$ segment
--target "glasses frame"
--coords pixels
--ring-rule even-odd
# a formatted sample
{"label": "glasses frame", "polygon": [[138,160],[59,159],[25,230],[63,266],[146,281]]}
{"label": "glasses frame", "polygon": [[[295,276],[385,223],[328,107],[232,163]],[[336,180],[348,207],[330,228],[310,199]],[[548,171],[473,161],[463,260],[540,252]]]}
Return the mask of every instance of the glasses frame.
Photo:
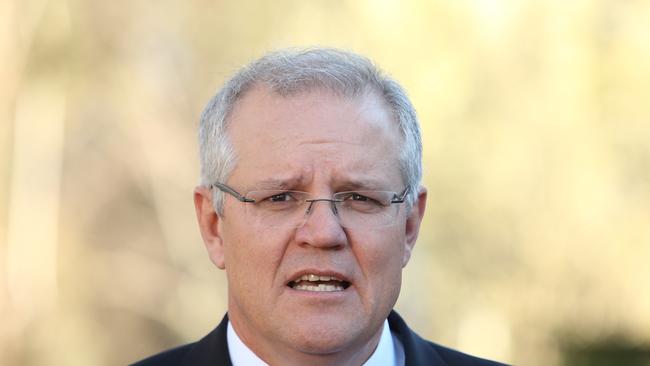
{"label": "glasses frame", "polygon": [[[332,212],[336,217],[340,217],[338,204],[344,201],[333,197],[331,198],[313,198],[305,199],[304,202],[308,204],[305,215],[310,215],[315,202],[330,202]],[[241,194],[231,187],[223,183],[216,182],[210,185],[210,189],[216,188],[223,192],[232,196],[242,203],[256,203],[256,200],[245,196]],[[393,193],[393,197],[390,201],[388,205],[403,203],[405,202],[406,195],[408,194],[410,188],[408,185],[399,196],[396,192],[384,191],[387,192]],[[295,226],[300,227],[304,224],[304,220],[302,223]],[[301,192],[307,194],[309,198],[311,195],[307,192]],[[345,192],[337,192],[335,195],[339,193],[347,193]],[[279,192],[284,190],[275,190]],[[365,190],[361,190],[358,192],[362,192]],[[342,226],[346,226],[341,223]]]}
{"label": "glasses frame", "polygon": [[[231,187],[223,183],[216,182],[209,186],[212,188],[216,187],[221,191],[229,194],[234,197],[241,202],[248,203],[254,203],[257,201],[254,199],[248,198],[241,194]],[[397,203],[401,203],[405,202],[405,198],[411,188],[408,185],[403,191],[403,193],[399,195],[396,192],[394,198],[389,202],[392,204]],[[334,203],[338,202],[342,202],[342,200],[335,199],[331,198],[314,198],[305,200],[305,202],[310,203],[321,201],[326,201]],[[311,204],[307,211],[311,208]]]}

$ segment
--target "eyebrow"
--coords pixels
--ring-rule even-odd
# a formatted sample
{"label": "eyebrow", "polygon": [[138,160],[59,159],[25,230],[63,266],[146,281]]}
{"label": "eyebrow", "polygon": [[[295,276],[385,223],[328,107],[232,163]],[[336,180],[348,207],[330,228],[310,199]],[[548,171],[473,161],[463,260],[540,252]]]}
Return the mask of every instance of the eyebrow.
{"label": "eyebrow", "polygon": [[[362,190],[389,190],[387,182],[365,177],[346,177],[333,184],[337,187],[337,191]],[[294,189],[299,186],[304,182],[304,178],[297,176],[291,177],[289,176],[285,178],[276,177],[268,178],[259,181],[254,184],[252,189],[275,190],[287,190]]]}
{"label": "eyebrow", "polygon": [[253,185],[258,189],[276,189],[280,190],[293,188],[303,180],[298,177],[289,177],[285,178],[268,178],[257,182]]}
{"label": "eyebrow", "polygon": [[351,178],[345,180],[340,184],[340,188],[346,190],[382,190],[386,189],[386,183],[377,180],[366,178]]}

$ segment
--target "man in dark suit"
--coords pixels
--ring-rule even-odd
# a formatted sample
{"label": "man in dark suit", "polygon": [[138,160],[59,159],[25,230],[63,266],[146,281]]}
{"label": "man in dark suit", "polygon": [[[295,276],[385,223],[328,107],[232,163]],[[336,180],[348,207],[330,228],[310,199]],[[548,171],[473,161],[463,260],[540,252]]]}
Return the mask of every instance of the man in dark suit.
{"label": "man in dark suit", "polygon": [[284,50],[266,55],[240,70],[209,103],[200,120],[201,185],[195,189],[194,200],[201,233],[212,263],[226,271],[228,283],[228,313],[217,328],[201,340],[143,360],[135,365],[473,365],[499,365],[439,346],[417,336],[392,309],[400,292],[402,268],[409,262],[426,205],[426,189],[421,186],[421,140],[415,110],[402,88],[362,56],[333,49]]}

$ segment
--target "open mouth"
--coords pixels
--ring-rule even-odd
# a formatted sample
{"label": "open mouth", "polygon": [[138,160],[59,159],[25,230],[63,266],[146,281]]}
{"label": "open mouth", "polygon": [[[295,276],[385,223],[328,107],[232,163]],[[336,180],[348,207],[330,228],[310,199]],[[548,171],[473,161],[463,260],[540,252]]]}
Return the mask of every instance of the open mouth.
{"label": "open mouth", "polygon": [[323,276],[312,274],[305,274],[294,280],[289,282],[287,285],[293,289],[301,291],[326,292],[342,291],[346,289],[350,286],[349,282],[343,280],[333,276]]}

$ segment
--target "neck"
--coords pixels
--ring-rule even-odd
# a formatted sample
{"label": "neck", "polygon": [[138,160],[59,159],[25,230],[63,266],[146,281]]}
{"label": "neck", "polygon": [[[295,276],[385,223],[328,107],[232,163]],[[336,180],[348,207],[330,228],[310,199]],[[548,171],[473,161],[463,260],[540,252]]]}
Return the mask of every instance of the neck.
{"label": "neck", "polygon": [[246,346],[267,364],[273,366],[278,365],[297,366],[301,365],[320,366],[359,366],[364,364],[370,357],[376,349],[382,334],[383,326],[383,322],[380,326],[369,339],[349,345],[341,349],[325,350],[312,350],[293,343],[286,344],[279,340],[268,341],[259,333],[252,333],[247,331],[249,328],[244,324],[236,319],[238,317],[229,315],[229,319],[237,335]]}

